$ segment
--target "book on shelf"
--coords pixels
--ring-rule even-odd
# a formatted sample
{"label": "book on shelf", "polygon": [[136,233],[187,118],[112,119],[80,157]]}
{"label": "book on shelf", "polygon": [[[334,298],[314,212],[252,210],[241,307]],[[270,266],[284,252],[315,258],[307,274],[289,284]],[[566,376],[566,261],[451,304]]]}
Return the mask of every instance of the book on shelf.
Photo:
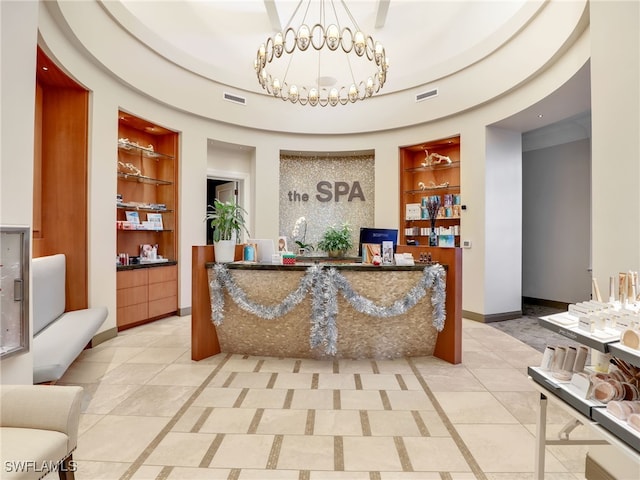
{"label": "book on shelf", "polygon": [[127,211],[125,212],[126,216],[126,220],[131,223],[139,224],[140,223],[140,219],[139,214],[137,211]]}
{"label": "book on shelf", "polygon": [[147,221],[150,222],[152,231],[153,230],[163,230],[163,223],[162,214],[160,213],[147,213]]}

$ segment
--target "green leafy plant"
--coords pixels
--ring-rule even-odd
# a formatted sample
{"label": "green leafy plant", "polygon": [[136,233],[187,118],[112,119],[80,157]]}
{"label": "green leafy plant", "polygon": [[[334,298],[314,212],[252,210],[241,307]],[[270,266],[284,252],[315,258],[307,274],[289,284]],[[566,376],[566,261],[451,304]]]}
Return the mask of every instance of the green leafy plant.
{"label": "green leafy plant", "polygon": [[349,250],[353,247],[352,232],[350,225],[347,223],[343,223],[340,227],[333,226],[329,227],[324,233],[317,246],[321,250],[328,252],[341,252],[343,253]]}
{"label": "green leafy plant", "polygon": [[208,210],[204,221],[210,221],[211,228],[214,228],[213,237],[213,241],[217,242],[221,240],[232,240],[235,232],[236,242],[240,242],[240,233],[244,230],[249,235],[245,222],[245,218],[246,210],[241,206],[233,202],[222,202],[215,198],[213,206],[208,204]]}

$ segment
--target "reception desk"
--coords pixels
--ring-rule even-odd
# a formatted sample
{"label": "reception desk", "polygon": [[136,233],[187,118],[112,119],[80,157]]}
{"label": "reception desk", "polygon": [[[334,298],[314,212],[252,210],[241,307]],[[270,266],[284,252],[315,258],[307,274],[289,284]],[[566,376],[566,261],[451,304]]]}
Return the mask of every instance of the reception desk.
{"label": "reception desk", "polygon": [[[450,302],[448,289],[451,278],[443,272],[450,269],[448,265],[404,267],[388,266],[377,267],[358,264],[332,264],[298,263],[292,266],[235,263],[223,265],[213,264],[213,249],[209,247],[193,247],[192,359],[199,360],[220,352],[299,358],[395,358],[405,356],[435,355],[453,363],[461,362],[460,320],[449,316]],[[435,286],[439,286],[440,299],[438,304]],[[446,305],[443,298],[445,291],[447,296]]]}

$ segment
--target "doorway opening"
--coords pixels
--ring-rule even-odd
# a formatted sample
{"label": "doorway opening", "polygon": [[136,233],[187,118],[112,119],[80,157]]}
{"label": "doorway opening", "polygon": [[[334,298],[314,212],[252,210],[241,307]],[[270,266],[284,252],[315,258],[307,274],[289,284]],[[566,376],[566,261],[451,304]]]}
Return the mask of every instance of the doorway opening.
{"label": "doorway opening", "polygon": [[[207,178],[207,207],[214,204],[214,200],[217,199],[222,202],[232,201],[237,204],[239,203],[239,182],[236,180],[213,178]],[[207,245],[213,244],[213,229],[210,224],[210,222],[206,222],[206,237]]]}

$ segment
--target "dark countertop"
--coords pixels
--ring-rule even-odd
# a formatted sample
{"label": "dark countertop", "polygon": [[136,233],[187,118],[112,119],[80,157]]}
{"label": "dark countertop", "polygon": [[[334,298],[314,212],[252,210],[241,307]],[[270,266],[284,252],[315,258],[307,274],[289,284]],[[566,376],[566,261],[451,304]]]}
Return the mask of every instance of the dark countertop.
{"label": "dark countertop", "polygon": [[[423,263],[417,263],[413,266],[407,266],[385,265],[377,266],[350,261],[351,259],[344,259],[343,263],[331,258],[331,261],[325,261],[316,258],[317,261],[309,261],[309,259],[299,260],[293,265],[285,265],[265,263],[243,262],[236,262],[224,264],[228,269],[259,270],[303,271],[316,264],[325,267],[332,267],[340,270],[359,271],[421,271],[429,264]],[[205,267],[212,268],[215,264],[215,262],[208,262]]]}
{"label": "dark countertop", "polygon": [[173,265],[177,265],[177,261],[173,260],[173,261],[162,262],[152,263],[134,264],[125,266],[117,265],[117,271],[131,270],[147,268],[153,268]]}

